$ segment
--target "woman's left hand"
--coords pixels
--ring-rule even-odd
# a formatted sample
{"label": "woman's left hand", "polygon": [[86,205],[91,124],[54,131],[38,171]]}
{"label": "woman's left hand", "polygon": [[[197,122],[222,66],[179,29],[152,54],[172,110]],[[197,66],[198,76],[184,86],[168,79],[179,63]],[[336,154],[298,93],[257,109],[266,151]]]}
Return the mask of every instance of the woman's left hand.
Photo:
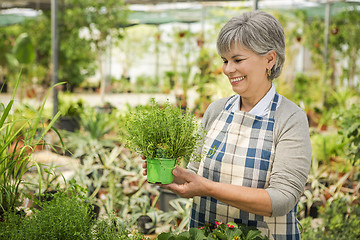
{"label": "woman's left hand", "polygon": [[[212,182],[211,181],[191,172],[181,167],[177,166],[173,171],[174,177],[175,179],[182,180],[183,181],[174,181],[173,183],[164,185],[164,184],[159,185],[164,188],[168,189],[180,196],[186,198],[188,198],[196,196],[206,196],[209,194],[208,191],[208,184]],[[182,184],[178,184],[178,182],[183,182]]]}
{"label": "woman's left hand", "polygon": [[173,170],[174,178],[174,182],[170,184],[160,184],[161,187],[168,189],[180,196],[186,198],[190,198],[196,196],[208,196],[216,199],[222,202],[245,211],[264,216],[272,216],[272,204],[270,196],[265,189],[246,187],[230,184],[215,182],[193,173],[188,170],[178,166]]}

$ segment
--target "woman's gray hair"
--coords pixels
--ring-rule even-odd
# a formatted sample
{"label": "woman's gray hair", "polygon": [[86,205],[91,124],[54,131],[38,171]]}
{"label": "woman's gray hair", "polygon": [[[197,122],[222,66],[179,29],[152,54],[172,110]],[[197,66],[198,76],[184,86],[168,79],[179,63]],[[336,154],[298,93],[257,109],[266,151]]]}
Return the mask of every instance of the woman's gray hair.
{"label": "woman's gray hair", "polygon": [[268,80],[272,80],[280,76],[285,60],[285,40],[284,29],[278,20],[268,13],[261,11],[250,11],[238,16],[234,17],[225,24],[218,35],[217,46],[218,53],[222,56],[230,51],[233,43],[238,44],[243,48],[251,50],[257,54],[263,56],[271,51],[275,51],[277,55],[275,64],[271,70],[271,74]]}

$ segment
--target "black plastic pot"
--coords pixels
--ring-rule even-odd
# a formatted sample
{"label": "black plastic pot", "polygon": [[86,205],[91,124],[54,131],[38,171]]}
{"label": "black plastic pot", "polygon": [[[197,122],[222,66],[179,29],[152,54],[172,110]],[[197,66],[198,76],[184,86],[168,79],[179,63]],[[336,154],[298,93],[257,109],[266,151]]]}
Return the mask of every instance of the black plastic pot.
{"label": "black plastic pot", "polygon": [[324,204],[320,201],[315,201],[311,206],[309,210],[305,204],[305,217],[309,217],[309,216],[313,218],[318,218],[319,214],[319,207],[323,205]]}
{"label": "black plastic pot", "polygon": [[141,215],[137,220],[137,224],[139,228],[139,232],[143,234],[150,234],[154,232],[155,231],[153,222],[151,218],[147,215]]}
{"label": "black plastic pot", "polygon": [[93,220],[98,219],[100,211],[100,206],[96,204],[91,204],[92,206],[91,213],[91,217]]}
{"label": "black plastic pot", "polygon": [[7,84],[5,81],[4,83],[0,83],[0,89],[2,93],[7,93],[8,91]]}
{"label": "black plastic pot", "polygon": [[80,128],[80,126],[78,118],[74,117],[70,117],[64,116],[59,118],[59,128],[65,130],[72,132],[74,132]]}

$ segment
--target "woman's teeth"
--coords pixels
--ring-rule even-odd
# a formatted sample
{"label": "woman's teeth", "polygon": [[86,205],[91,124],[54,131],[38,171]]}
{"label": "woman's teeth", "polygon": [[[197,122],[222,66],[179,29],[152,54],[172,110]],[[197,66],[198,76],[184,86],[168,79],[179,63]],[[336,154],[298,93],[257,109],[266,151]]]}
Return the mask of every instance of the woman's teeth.
{"label": "woman's teeth", "polygon": [[244,75],[243,77],[241,77],[230,79],[231,82],[235,82],[243,80],[245,77]]}

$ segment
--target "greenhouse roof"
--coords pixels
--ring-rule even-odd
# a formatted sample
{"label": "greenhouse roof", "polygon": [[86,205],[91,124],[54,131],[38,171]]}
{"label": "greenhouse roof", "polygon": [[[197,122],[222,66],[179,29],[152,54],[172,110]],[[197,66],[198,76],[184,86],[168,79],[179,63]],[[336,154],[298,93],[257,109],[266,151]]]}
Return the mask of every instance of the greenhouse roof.
{"label": "greenhouse roof", "polygon": [[[26,8],[48,10],[51,8],[51,0],[3,0],[0,4],[0,9],[19,8]],[[227,2],[254,2],[254,0],[241,0],[243,1],[235,0],[124,0],[125,3],[132,5],[153,5],[164,4],[169,3],[167,4],[184,3],[212,3],[217,4]],[[282,2],[293,3],[298,4],[302,2],[325,2],[322,0],[281,0],[258,0],[258,2],[271,2],[277,4],[278,2]]]}
{"label": "greenhouse roof", "polygon": [[[188,23],[199,22],[203,20],[205,14],[207,19],[214,19],[222,21],[224,16],[221,17],[215,12],[223,10],[227,7],[252,7],[253,1],[220,1],[208,0],[202,1],[172,0],[126,0],[129,5],[131,12],[128,19],[130,26],[138,24],[152,24],[157,25],[166,23],[177,22]],[[40,10],[48,10],[51,4],[51,0],[4,0],[0,5],[0,26],[5,26],[20,23],[30,17],[34,17],[39,14]],[[259,9],[302,9],[306,11],[309,17],[325,17],[324,1],[316,0],[263,0],[258,3]],[[336,14],[350,6],[356,4],[359,9],[360,4],[360,0],[358,1],[332,1],[331,15]],[[235,16],[236,12],[228,14]],[[204,14],[204,5],[206,9]],[[25,9],[29,7],[33,9]]]}
{"label": "greenhouse roof", "polygon": [[0,26],[4,26],[11,25],[23,22],[24,21],[29,17],[19,14],[0,14]]}

